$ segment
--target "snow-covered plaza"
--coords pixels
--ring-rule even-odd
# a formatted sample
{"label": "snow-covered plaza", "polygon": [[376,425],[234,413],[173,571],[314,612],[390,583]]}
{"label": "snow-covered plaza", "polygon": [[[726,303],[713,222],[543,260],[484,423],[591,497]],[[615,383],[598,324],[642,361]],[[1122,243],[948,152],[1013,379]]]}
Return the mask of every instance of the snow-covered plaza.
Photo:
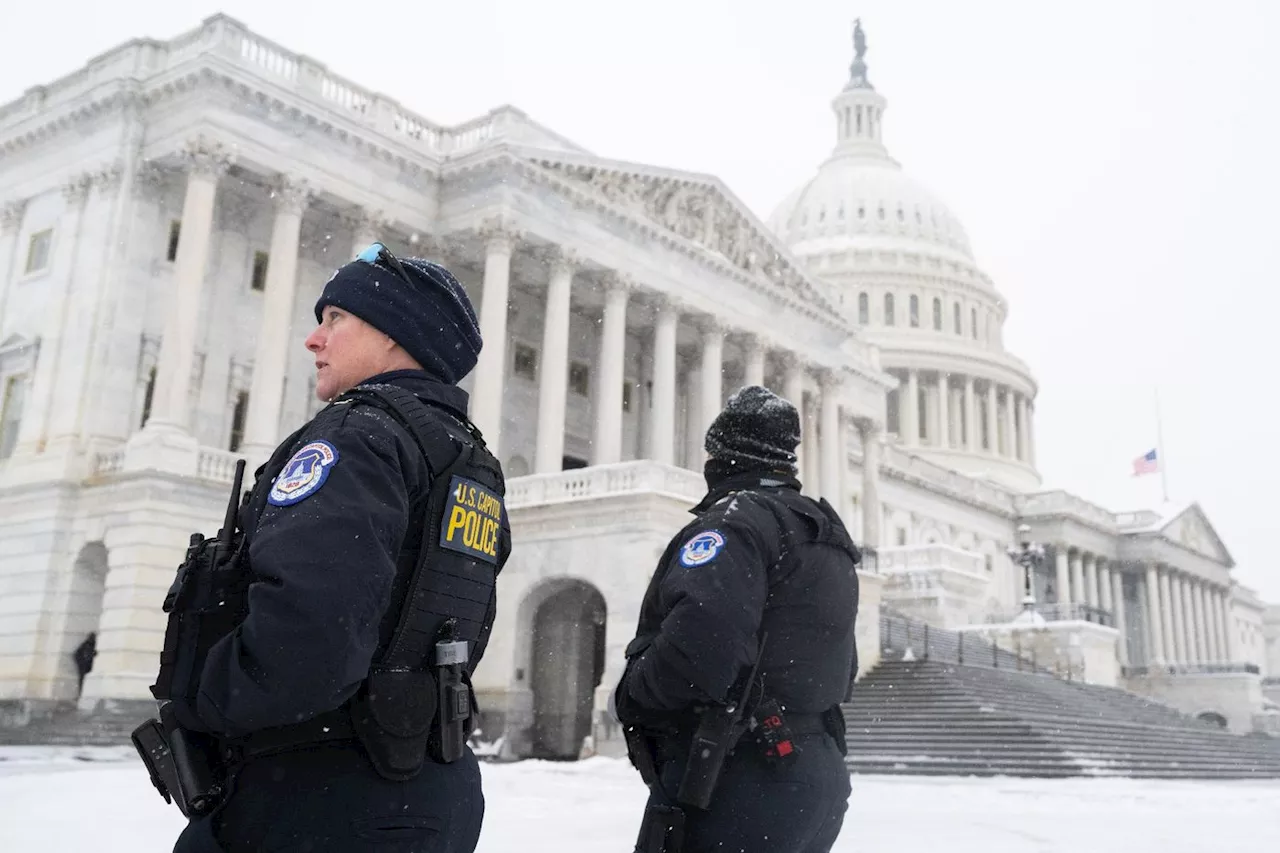
{"label": "snow-covered plaza", "polygon": [[[1173,782],[1120,779],[1050,780],[857,776],[844,830],[836,849],[842,853],[1134,853],[1202,853],[1216,851],[1271,853],[1280,848],[1280,782]],[[42,851],[91,851],[95,853],[159,853],[170,850],[183,822],[178,812],[157,797],[140,765],[127,749],[0,747],[0,852],[15,853]],[[646,791],[625,759],[596,758],[574,763],[532,761],[484,765],[486,818],[479,849],[483,853],[595,853],[630,852]]]}

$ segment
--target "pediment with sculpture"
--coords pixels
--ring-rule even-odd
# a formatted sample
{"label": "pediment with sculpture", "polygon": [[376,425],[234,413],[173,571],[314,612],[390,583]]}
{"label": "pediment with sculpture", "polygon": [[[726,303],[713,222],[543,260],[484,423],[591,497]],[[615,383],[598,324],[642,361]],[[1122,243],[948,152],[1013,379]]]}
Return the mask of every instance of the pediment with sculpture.
{"label": "pediment with sculpture", "polygon": [[1198,504],[1192,504],[1175,515],[1160,528],[1160,534],[1167,539],[1214,561],[1229,566],[1234,565],[1232,558],[1202,509]]}
{"label": "pediment with sculpture", "polygon": [[583,160],[541,155],[529,157],[528,163],[565,182],[689,242],[714,253],[735,268],[820,311],[835,316],[839,309],[787,255],[784,246],[719,181],[695,175],[663,174],[655,170],[598,160]]}

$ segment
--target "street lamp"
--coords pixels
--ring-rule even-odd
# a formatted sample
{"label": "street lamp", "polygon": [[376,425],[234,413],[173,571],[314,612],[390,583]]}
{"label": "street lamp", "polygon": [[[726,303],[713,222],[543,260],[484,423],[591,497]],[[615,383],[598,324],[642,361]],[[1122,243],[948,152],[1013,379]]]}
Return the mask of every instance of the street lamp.
{"label": "street lamp", "polygon": [[1018,528],[1020,546],[1010,545],[1006,550],[1011,560],[1022,567],[1024,571],[1024,588],[1023,611],[1015,621],[1044,621],[1036,610],[1036,602],[1034,593],[1033,572],[1043,561],[1046,549],[1039,543],[1030,541],[1030,526],[1022,523]]}

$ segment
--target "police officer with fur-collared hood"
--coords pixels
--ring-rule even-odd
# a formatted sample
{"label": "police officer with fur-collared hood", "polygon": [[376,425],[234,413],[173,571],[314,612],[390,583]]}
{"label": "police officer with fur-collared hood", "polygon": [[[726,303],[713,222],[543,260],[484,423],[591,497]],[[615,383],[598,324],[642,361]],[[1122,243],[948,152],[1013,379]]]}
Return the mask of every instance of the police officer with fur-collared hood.
{"label": "police officer with fur-collared hood", "polygon": [[467,417],[468,397],[456,384],[475,367],[482,342],[473,308],[457,279],[441,265],[418,258],[399,259],[376,243],[334,274],[314,307],[318,325],[305,341],[315,358],[318,397],[330,404],[277,447],[239,509],[239,536],[229,566],[242,573],[244,595],[237,623],[192,662],[184,637],[199,645],[205,635],[188,627],[227,602],[198,603],[204,582],[195,569],[176,584],[157,694],[172,756],[161,747],[147,752],[163,767],[196,744],[213,748],[192,760],[173,787],[201,788],[201,778],[213,778],[213,793],[201,792],[175,850],[473,851],[480,832],[484,806],[477,760],[465,743],[477,710],[469,690],[469,675],[483,655],[495,614],[495,581],[511,550],[502,470]]}
{"label": "police officer with fur-collared hood", "polygon": [[614,709],[627,734],[629,754],[651,790],[636,853],[690,853],[731,850],[741,853],[826,853],[840,834],[850,789],[840,708],[856,668],[855,628],[860,554],[831,505],[802,495],[795,465],[801,425],[795,407],[761,386],[738,390],[705,435],[707,495],[693,511],[697,517],[673,538],[648,586],[624,677],[614,693]]}

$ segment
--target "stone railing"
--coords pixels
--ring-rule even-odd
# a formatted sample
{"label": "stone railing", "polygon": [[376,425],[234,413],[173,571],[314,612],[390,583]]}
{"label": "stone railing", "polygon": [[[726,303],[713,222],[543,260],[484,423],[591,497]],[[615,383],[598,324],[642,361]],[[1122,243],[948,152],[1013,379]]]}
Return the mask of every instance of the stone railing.
{"label": "stone railing", "polygon": [[656,493],[695,503],[706,492],[703,477],[695,472],[645,460],[639,460],[551,473],[530,475],[511,479],[507,484],[506,502],[508,509],[562,503],[612,496],[641,493]]}
{"label": "stone railing", "polygon": [[924,569],[929,568],[941,568],[972,574],[985,580],[985,561],[983,555],[946,545],[932,544],[920,546],[903,546],[879,548],[876,553],[878,569],[881,573]]}
{"label": "stone railing", "polygon": [[[1084,621],[1107,627],[1115,627],[1114,615],[1111,611],[1090,605],[1080,604],[1035,604],[1031,608],[1047,622]],[[1006,624],[1014,622],[1025,613],[1028,608],[1024,607],[1018,610],[998,615],[987,616],[986,622],[990,624]]]}
{"label": "stone railing", "polygon": [[[220,483],[232,484],[234,478],[236,463],[241,458],[240,454],[208,447],[201,447],[197,459],[197,476],[202,479]],[[251,478],[251,472],[247,472],[246,478]]]}
{"label": "stone railing", "polygon": [[889,471],[936,486],[959,497],[981,502],[998,508],[1012,515],[1015,507],[1013,495],[1004,489],[963,475],[905,451],[891,444],[885,444],[882,449],[883,464]]}
{"label": "stone railing", "polygon": [[1209,663],[1127,666],[1122,668],[1122,674],[1127,677],[1135,676],[1168,675],[1172,676],[1185,675],[1217,674],[1260,674],[1260,668],[1254,663]]}
{"label": "stone railing", "polygon": [[306,99],[325,106],[348,119],[385,136],[437,157],[469,151],[499,137],[525,143],[579,151],[583,149],[536,124],[517,110],[505,106],[457,127],[447,128],[404,108],[397,102],[329,71],[323,64],[255,34],[238,21],[223,15],[214,15],[197,28],[166,42],[135,40],[103,54],[83,68],[45,86],[32,87],[19,99],[0,107],[0,127],[20,122],[64,105],[70,106],[88,93],[104,85],[120,86],[139,78],[167,73],[196,61],[210,61],[260,79]]}
{"label": "stone railing", "polygon": [[1117,526],[1115,516],[1103,508],[1063,491],[1049,491],[1017,497],[1015,501],[1019,515],[1026,516],[1067,514],[1072,515],[1105,531],[1114,531]]}

